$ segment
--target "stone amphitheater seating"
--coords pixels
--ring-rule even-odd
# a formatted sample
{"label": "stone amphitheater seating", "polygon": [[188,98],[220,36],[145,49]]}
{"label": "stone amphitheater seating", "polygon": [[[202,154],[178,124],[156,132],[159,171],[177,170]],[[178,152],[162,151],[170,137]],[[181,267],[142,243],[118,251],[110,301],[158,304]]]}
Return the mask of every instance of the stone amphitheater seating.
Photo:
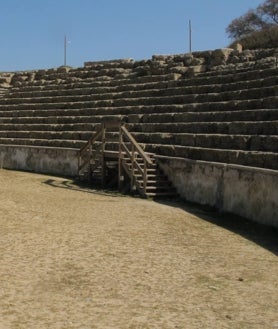
{"label": "stone amphitheater seating", "polygon": [[57,69],[0,74],[0,146],[44,147],[59,149],[78,149],[84,145],[101,122],[109,120],[126,122],[129,130],[144,149],[160,156],[224,164],[231,164],[265,169],[278,170],[278,117],[277,103],[278,97],[276,49],[241,53],[228,49],[209,52],[200,52],[191,54],[167,56],[155,56],[148,61],[118,60],[114,61],[85,63],[83,68],[62,67]]}

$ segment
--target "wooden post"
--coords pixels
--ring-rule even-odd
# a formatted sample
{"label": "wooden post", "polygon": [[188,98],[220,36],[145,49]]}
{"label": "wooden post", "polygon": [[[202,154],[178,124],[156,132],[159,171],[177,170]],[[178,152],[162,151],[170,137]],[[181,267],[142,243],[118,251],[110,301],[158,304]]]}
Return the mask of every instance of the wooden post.
{"label": "wooden post", "polygon": [[81,166],[81,154],[79,151],[78,160],[78,174],[80,177],[80,171],[79,173],[80,169],[79,169]]}
{"label": "wooden post", "polygon": [[121,192],[123,185],[123,181],[122,177],[123,173],[122,172],[122,143],[123,141],[122,128],[120,124],[119,129],[119,150],[118,167],[118,190]]}
{"label": "wooden post", "polygon": [[147,164],[145,158],[144,161],[144,175],[143,179],[144,185],[144,193],[146,193],[147,181]]}
{"label": "wooden post", "polygon": [[88,168],[89,182],[93,181],[92,180],[92,170],[91,172],[92,168],[91,166],[92,152],[92,143],[90,142],[88,147],[89,147],[88,153],[89,155]]}
{"label": "wooden post", "polygon": [[102,147],[101,154],[102,152],[101,157],[102,157],[101,160],[102,164],[101,166],[102,168],[101,167],[102,181],[102,188],[106,187],[105,186],[105,144],[106,140],[105,142],[106,134],[106,128],[105,124],[103,124],[102,139]]}
{"label": "wooden post", "polygon": [[131,160],[131,185],[130,189],[131,187],[131,192],[133,192],[134,188],[134,162],[135,150],[134,145],[132,142],[131,155],[132,153]]}

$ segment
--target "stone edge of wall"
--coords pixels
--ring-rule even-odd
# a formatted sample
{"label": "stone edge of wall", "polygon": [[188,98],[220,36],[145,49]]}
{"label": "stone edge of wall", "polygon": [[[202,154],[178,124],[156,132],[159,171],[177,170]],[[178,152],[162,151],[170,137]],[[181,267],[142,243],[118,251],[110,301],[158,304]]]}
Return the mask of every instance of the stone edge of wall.
{"label": "stone edge of wall", "polygon": [[6,145],[0,145],[0,168],[29,171],[38,173],[42,173],[73,177],[78,175],[78,150],[74,149],[64,148],[40,147],[30,146]]}
{"label": "stone edge of wall", "polygon": [[210,162],[180,158],[157,156],[157,160],[164,171],[176,188],[182,199],[200,204],[207,205],[214,207],[222,212],[232,213],[263,224],[278,227],[278,172],[273,170],[236,165]]}

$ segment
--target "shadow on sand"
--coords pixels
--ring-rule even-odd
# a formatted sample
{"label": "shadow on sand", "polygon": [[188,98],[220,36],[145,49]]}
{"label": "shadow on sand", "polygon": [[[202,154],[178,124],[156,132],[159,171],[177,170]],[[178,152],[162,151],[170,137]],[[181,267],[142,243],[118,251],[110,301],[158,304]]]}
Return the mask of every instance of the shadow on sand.
{"label": "shadow on sand", "polygon": [[169,201],[157,200],[155,201],[165,205],[176,207],[194,215],[214,225],[221,227],[239,235],[257,244],[278,256],[278,229],[274,227],[263,225],[239,216],[231,214],[226,213],[222,213],[210,207],[200,205],[184,201],[173,202]]}
{"label": "shadow on sand", "polygon": [[112,197],[125,197],[127,196],[121,194],[116,190],[109,189],[109,190],[102,189],[101,187],[96,187],[92,188],[92,185],[89,184],[84,182],[69,180],[65,179],[64,181],[52,179],[48,179],[42,183],[51,186],[55,188],[60,188],[65,189],[82,192],[91,194],[95,194],[100,195]]}
{"label": "shadow on sand", "polygon": [[[257,244],[278,256],[278,229],[276,228],[260,224],[232,214],[221,213],[211,208],[183,201],[160,200],[158,199],[153,201],[173,207],[176,207],[194,215],[214,225],[221,227],[237,234]],[[93,189],[91,185],[79,181],[65,180],[61,181],[61,180],[48,179],[42,183],[44,183],[55,188],[69,189],[70,190],[99,195],[113,197],[127,197],[121,194],[116,190],[104,190],[100,188],[95,188]]]}

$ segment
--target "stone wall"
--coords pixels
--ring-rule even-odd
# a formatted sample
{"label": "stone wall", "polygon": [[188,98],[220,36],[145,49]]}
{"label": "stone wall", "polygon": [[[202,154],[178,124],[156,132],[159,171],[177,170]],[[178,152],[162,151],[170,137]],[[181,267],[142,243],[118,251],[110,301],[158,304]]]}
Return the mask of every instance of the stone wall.
{"label": "stone wall", "polygon": [[232,165],[201,161],[195,161],[187,159],[163,157],[158,157],[159,163],[176,188],[181,197],[186,200],[200,204],[208,205],[224,212],[233,213],[257,222],[278,227],[278,172],[273,170],[262,169],[236,165]]}
{"label": "stone wall", "polygon": [[75,149],[68,149],[64,148],[62,149],[46,147],[15,146],[9,145],[0,145],[0,168],[29,171],[34,172],[51,174],[65,176],[76,176],[78,171],[78,151]]}

